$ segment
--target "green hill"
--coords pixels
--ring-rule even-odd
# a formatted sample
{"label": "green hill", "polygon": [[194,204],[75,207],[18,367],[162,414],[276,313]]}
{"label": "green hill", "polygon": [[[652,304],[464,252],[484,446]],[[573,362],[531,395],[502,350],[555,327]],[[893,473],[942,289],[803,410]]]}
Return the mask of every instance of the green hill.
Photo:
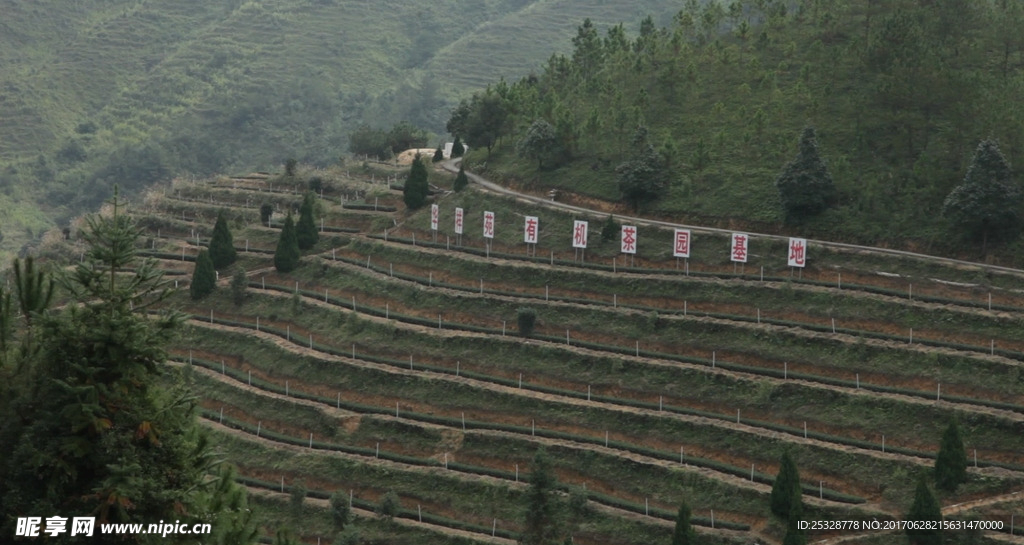
{"label": "green hill", "polygon": [[347,136],[360,121],[382,128],[404,119],[432,132],[442,132],[451,105],[482,82],[500,78],[515,79],[539,67],[552,50],[565,50],[576,22],[588,14],[604,25],[652,14],[665,20],[674,9],[667,0],[623,3],[511,0],[416,2],[405,0],[365,3],[352,0],[184,1],[97,0],[28,2],[5,0],[0,2],[0,212],[6,251],[19,249],[49,227],[95,207],[115,182],[132,191],[174,175],[275,168],[289,157],[320,165],[332,163],[347,149]]}
{"label": "green hill", "polygon": [[[700,6],[690,1],[666,28],[646,23],[638,32],[606,32],[580,25],[569,56],[552,56],[541,75],[506,86],[493,82],[491,94],[499,97],[510,117],[496,128],[497,146],[488,154],[485,136],[463,135],[476,150],[469,159],[476,169],[543,191],[553,188],[611,201],[621,201],[617,168],[650,145],[666,185],[644,212],[697,223],[775,231],[791,229],[809,236],[979,257],[951,234],[942,213],[944,199],[961,180],[980,140],[995,138],[1012,166],[1024,162],[1024,113],[1018,103],[1024,76],[1024,11],[1020,3],[967,0],[934,5],[914,1],[880,2],[737,2]],[[785,164],[796,155],[798,137],[805,126],[816,127],[820,148],[839,192],[836,205],[798,228],[786,227],[774,182]],[[548,160],[516,153],[531,123],[542,118],[554,128],[558,138],[542,147]],[[1000,250],[1003,255],[1018,255],[1019,245]],[[455,117],[453,130],[471,131]]]}

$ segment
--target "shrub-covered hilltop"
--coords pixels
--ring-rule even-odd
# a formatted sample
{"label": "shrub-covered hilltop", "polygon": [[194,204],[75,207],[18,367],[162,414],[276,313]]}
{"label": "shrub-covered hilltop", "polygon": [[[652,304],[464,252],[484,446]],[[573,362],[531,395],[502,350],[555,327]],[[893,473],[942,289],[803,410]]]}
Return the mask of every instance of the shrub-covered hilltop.
{"label": "shrub-covered hilltop", "polygon": [[[949,194],[962,183],[982,140],[991,140],[1012,168],[1024,160],[1024,113],[1020,106],[1024,57],[1024,7],[1019,2],[992,0],[799,1],[745,0],[700,4],[689,0],[667,28],[657,28],[649,18],[633,36],[620,25],[601,33],[587,20],[579,27],[570,56],[552,55],[542,72],[509,85],[500,81],[455,108],[447,128],[471,145],[470,163],[494,176],[540,190],[555,187],[685,221],[770,230],[782,228],[805,235],[975,257],[996,251],[1010,258],[1014,251],[1020,208],[1014,178],[996,180],[998,191],[980,191],[998,210],[976,209],[966,222],[943,208]],[[821,214],[786,214],[775,182],[797,154],[803,130],[813,126],[820,154],[836,186]]]}

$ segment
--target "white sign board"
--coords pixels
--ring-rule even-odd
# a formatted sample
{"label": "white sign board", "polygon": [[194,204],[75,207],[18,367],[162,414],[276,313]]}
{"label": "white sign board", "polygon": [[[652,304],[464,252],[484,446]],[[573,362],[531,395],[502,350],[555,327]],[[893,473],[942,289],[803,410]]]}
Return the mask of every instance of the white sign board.
{"label": "white sign board", "polygon": [[747,234],[737,233],[733,233],[731,236],[731,241],[730,254],[732,262],[747,263],[749,237]]}
{"label": "white sign board", "polygon": [[538,240],[539,222],[538,217],[526,216],[524,226],[524,242],[530,244],[536,244]]}
{"label": "white sign board", "polygon": [[788,265],[791,267],[805,267],[806,257],[806,251],[807,243],[806,239],[800,238],[789,238],[789,244]]}
{"label": "white sign board", "polygon": [[623,225],[621,229],[621,252],[628,254],[636,254],[637,248],[637,230],[636,226]]}
{"label": "white sign board", "polygon": [[439,216],[439,206],[436,204],[431,204],[431,230],[436,231],[438,230]]}
{"label": "white sign board", "polygon": [[493,239],[494,237],[494,231],[495,227],[494,222],[495,219],[493,211],[484,211],[483,232],[483,237]]}
{"label": "white sign board", "polygon": [[444,144],[443,152],[443,156],[446,158],[450,158],[453,147],[453,142],[448,142]]}
{"label": "white sign board", "polygon": [[587,248],[587,239],[588,221],[575,220],[573,230],[573,248]]}
{"label": "white sign board", "polygon": [[463,226],[464,212],[462,208],[455,208],[455,219],[454,230],[456,234],[461,235],[463,234]]}
{"label": "white sign board", "polygon": [[691,231],[687,229],[677,229],[674,230],[674,243],[673,256],[679,258],[689,258],[690,254]]}

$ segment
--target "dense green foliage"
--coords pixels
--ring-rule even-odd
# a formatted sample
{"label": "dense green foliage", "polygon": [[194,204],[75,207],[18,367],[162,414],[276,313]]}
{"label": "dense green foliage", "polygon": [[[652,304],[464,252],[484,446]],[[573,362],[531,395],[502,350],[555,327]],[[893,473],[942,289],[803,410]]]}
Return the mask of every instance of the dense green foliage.
{"label": "dense green foliage", "polygon": [[[5,2],[0,28],[0,170],[0,210],[4,210],[4,253],[36,240],[44,230],[96,207],[115,182],[134,196],[153,182],[179,175],[277,169],[289,157],[320,166],[335,162],[347,147],[348,136],[362,123],[385,128],[402,121],[437,134],[443,131],[448,109],[491,78],[529,73],[554,50],[567,50],[574,23],[587,14],[604,24],[635,20],[642,10],[669,16],[674,3],[662,0],[596,5],[568,0],[482,0],[468,9],[461,0],[440,0],[428,6],[412,0],[354,4],[348,0],[274,0],[266,2],[186,0],[170,3],[129,0]],[[529,40],[523,40],[523,28],[530,28]]]}
{"label": "dense green foliage", "polygon": [[190,285],[190,295],[193,300],[199,300],[210,294],[216,288],[217,273],[209,253],[206,249],[202,249],[196,257],[195,264]]}
{"label": "dense green foliage", "polygon": [[453,183],[453,191],[460,192],[467,187],[469,182],[468,177],[465,172],[465,168],[463,164],[460,163],[459,171]]}
{"label": "dense green foliage", "polygon": [[462,143],[461,136],[456,135],[453,144],[453,148],[451,153],[451,157],[455,158],[463,156],[466,150],[464,144]]}
{"label": "dense green foliage", "polygon": [[944,204],[944,214],[949,217],[957,228],[962,230],[963,238],[970,240],[981,240],[983,249],[989,241],[1011,238],[1018,235],[1021,225],[1021,206],[1024,195],[1019,185],[1012,178],[1012,172],[997,144],[991,140],[985,140],[979,144],[962,183],[951,191]]}
{"label": "dense green foliage", "polygon": [[440,144],[435,150],[432,159],[432,163],[436,163],[444,160],[444,153],[443,148]]}
{"label": "dense green foliage", "polygon": [[233,275],[230,286],[232,301],[237,306],[241,306],[244,302],[247,296],[247,289],[248,279],[246,271],[242,268],[238,268]]}
{"label": "dense green foliage", "polygon": [[556,492],[557,486],[557,480],[551,468],[551,463],[543,448],[534,455],[529,478],[529,487],[525,495],[526,507],[525,521],[520,541],[521,545],[549,545],[558,543],[561,536],[561,525],[562,509]]}
{"label": "dense green foliage", "polygon": [[298,247],[302,250],[307,250],[312,248],[319,240],[319,234],[315,219],[315,196],[311,193],[307,192],[304,196],[303,201],[299,210],[300,215],[296,227],[296,236]]}
{"label": "dense green foliage", "polygon": [[297,268],[299,264],[301,255],[298,244],[295,225],[290,213],[286,218],[275,250],[274,261],[275,268],[280,272],[290,272]]}
{"label": "dense green foliage", "polygon": [[536,309],[523,307],[517,310],[517,326],[520,336],[529,337],[533,334],[535,326],[537,314]]}
{"label": "dense green foliage", "polygon": [[545,159],[549,161],[549,167],[552,161],[557,161],[561,156],[560,144],[554,127],[544,119],[537,119],[530,125],[525,134],[519,141],[517,145],[517,150],[520,156],[536,159],[538,169],[543,171]]}
{"label": "dense green foliage", "polygon": [[367,124],[361,124],[349,136],[349,151],[357,155],[364,155],[381,159],[393,156],[407,149],[424,147],[428,140],[428,134],[423,129],[415,127],[406,121],[394,125],[390,130],[375,129]]}
{"label": "dense green foliage", "polygon": [[676,518],[672,538],[671,545],[696,545],[696,535],[691,524],[691,511],[689,507],[686,503],[681,503]]}
{"label": "dense green foliage", "polygon": [[405,204],[409,209],[414,210],[420,208],[426,204],[429,191],[429,185],[428,180],[429,174],[425,165],[421,157],[418,154],[412,163],[410,171],[403,188],[403,200]]}
{"label": "dense green foliage", "polygon": [[771,512],[782,519],[786,520],[799,518],[802,514],[802,507],[801,490],[798,469],[788,451],[782,454],[779,472],[773,484],[770,499]]}
{"label": "dense green foliage", "polygon": [[967,457],[963,442],[958,425],[953,420],[944,432],[934,467],[936,487],[947,492],[955,491],[958,486],[967,481]]}
{"label": "dense green foliage", "polygon": [[268,226],[273,213],[274,209],[273,205],[269,203],[263,203],[260,207],[259,212],[260,216],[261,224]]}
{"label": "dense green foliage", "polygon": [[335,529],[339,532],[343,531],[348,524],[351,518],[351,510],[348,497],[340,491],[336,491],[331,496],[329,501],[331,517]]}
{"label": "dense green foliage", "polygon": [[[84,237],[89,245],[87,260],[58,276],[61,285],[72,301],[60,311],[38,309],[21,334],[32,328],[37,351],[6,352],[1,373],[13,388],[0,397],[0,439],[7,453],[0,465],[0,530],[13,536],[16,515],[43,513],[65,517],[96,516],[98,521],[146,523],[179,519],[184,523],[211,523],[217,534],[211,543],[252,543],[255,536],[242,493],[228,475],[208,480],[216,462],[195,417],[193,398],[180,386],[162,389],[156,381],[164,373],[165,347],[183,318],[174,312],[148,316],[147,307],[166,298],[171,291],[153,261],[137,261],[134,248],[139,234],[115,195],[111,216],[89,219]],[[24,286],[47,286],[49,281],[35,273]],[[161,536],[138,536],[138,543],[167,542]],[[76,540],[66,533],[48,541],[66,544]]]}
{"label": "dense green foliage", "polygon": [[803,129],[800,139],[798,156],[787,164],[775,182],[784,211],[786,223],[801,223],[811,217],[821,213],[835,202],[835,188],[831,177],[820,155],[813,127]]}
{"label": "dense green foliage", "polygon": [[233,264],[237,258],[237,254],[233,242],[233,238],[224,216],[224,211],[218,213],[209,245],[209,252],[214,268],[221,269]]}
{"label": "dense green foliage", "polygon": [[376,509],[376,514],[382,518],[389,520],[398,514],[401,507],[399,497],[393,490],[390,490],[381,497]]}
{"label": "dense green foliage", "polygon": [[[940,505],[928,487],[923,475],[919,480],[915,492],[913,503],[903,520],[910,521],[931,522],[943,520]],[[942,543],[942,528],[907,528],[906,532],[910,545],[937,545]]]}
{"label": "dense green foliage", "polygon": [[[467,139],[480,148],[469,159],[484,161],[484,148],[494,144],[486,159],[487,170],[605,199],[639,203],[618,182],[644,178],[633,168],[616,168],[639,155],[630,143],[637,126],[647,127],[652,148],[666,161],[664,197],[651,202],[651,212],[714,224],[738,218],[752,228],[777,229],[791,211],[821,210],[823,202],[832,206],[805,221],[801,229],[807,235],[861,242],[922,245],[949,252],[965,249],[949,233],[941,211],[947,195],[963,177],[972,150],[982,138],[998,139],[1011,164],[1024,157],[1024,111],[1015,105],[1024,83],[1024,41],[1019,30],[1024,24],[1024,9],[1019,3],[966,0],[938,5],[908,0],[891,2],[739,1],[729,4],[688,2],[668,26],[658,29],[648,20],[633,37],[620,25],[602,33],[588,21],[579,26],[571,55],[552,55],[541,73],[510,84],[498,82],[454,110],[448,128],[468,137],[474,120],[494,120],[485,136]],[[834,181],[834,197],[824,177],[809,202],[794,201],[790,191],[780,195],[773,182],[793,156],[793,137],[810,124],[817,128],[821,157]],[[536,172],[537,159],[523,161],[515,149],[537,118],[549,120],[571,160],[553,172]],[[487,114],[508,111],[508,117]],[[1002,209],[1016,209],[1010,201]]]}

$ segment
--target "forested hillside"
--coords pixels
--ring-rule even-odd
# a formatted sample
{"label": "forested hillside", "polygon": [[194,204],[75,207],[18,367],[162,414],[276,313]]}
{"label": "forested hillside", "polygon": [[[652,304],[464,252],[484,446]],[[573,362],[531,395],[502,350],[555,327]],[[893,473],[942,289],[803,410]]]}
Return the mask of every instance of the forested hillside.
{"label": "forested hillside", "polygon": [[[570,55],[551,55],[543,72],[510,85],[497,81],[456,110],[448,125],[476,149],[469,159],[479,169],[541,189],[556,187],[688,221],[757,229],[790,230],[813,236],[981,257],[968,243],[987,237],[987,251],[1016,254],[1015,228],[996,234],[961,228],[973,238],[961,238],[943,210],[946,198],[963,180],[980,141],[991,138],[1014,169],[1024,158],[1024,112],[1019,103],[1024,87],[1024,6],[1019,2],[982,0],[881,2],[866,0],[780,2],[764,0],[700,4],[689,0],[666,27],[649,19],[636,28],[614,27],[603,32],[587,21],[578,27]],[[838,190],[823,214],[787,219],[774,181],[795,156],[802,130],[815,127],[819,151]],[[1003,202],[1019,226],[1020,208],[1012,197]],[[1009,170],[1009,193],[1019,192],[1019,182]]]}
{"label": "forested hillside", "polygon": [[591,1],[467,0],[358,2],[353,0],[181,1],[104,0],[0,0],[0,219],[3,251],[17,250],[54,224],[94,208],[115,182],[130,192],[174,175],[275,168],[288,158],[321,165],[333,162],[347,150],[346,138],[361,121],[382,128],[403,120],[440,134],[451,106],[477,86],[500,77],[515,79],[540,66],[552,50],[566,50],[576,24],[588,15],[605,26],[622,20],[636,22],[649,13],[668,21],[677,7],[669,0],[617,3]]}

